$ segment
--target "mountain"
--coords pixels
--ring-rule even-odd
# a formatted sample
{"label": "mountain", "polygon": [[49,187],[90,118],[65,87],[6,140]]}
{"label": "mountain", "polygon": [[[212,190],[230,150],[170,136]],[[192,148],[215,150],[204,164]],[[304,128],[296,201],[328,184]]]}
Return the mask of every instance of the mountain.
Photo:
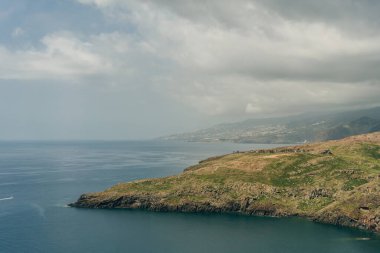
{"label": "mountain", "polygon": [[277,118],[255,119],[246,120],[241,122],[222,124],[213,127],[192,132],[167,136],[160,139],[168,140],[197,141],[201,142],[218,141],[225,141],[247,143],[297,143],[321,141],[338,139],[353,135],[374,132],[380,130],[380,107],[370,109],[326,114],[320,114],[316,113]]}
{"label": "mountain", "polygon": [[202,161],[197,165],[187,168],[182,174],[158,179],[148,179],[115,185],[103,192],[84,194],[74,203],[69,206],[83,208],[113,208],[144,209],[156,211],[236,213],[250,215],[283,216],[299,216],[309,218],[316,221],[380,232],[380,132],[350,137],[341,140],[264,150],[254,150],[215,157]]}

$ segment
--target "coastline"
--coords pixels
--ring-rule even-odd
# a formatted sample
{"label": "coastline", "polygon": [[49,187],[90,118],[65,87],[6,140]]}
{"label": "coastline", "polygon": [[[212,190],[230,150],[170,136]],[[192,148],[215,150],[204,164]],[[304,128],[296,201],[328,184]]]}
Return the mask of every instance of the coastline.
{"label": "coastline", "polygon": [[148,179],[118,184],[102,192],[84,194],[74,203],[68,206],[79,208],[128,209],[142,209],[151,211],[170,212],[214,213],[229,213],[259,216],[284,217],[303,217],[317,222],[361,229],[380,233],[380,200],[378,196],[380,192],[380,162],[378,158],[380,147],[380,132],[346,138],[342,140],[282,148],[235,153],[203,160],[197,165],[187,168],[182,174],[158,179]]}
{"label": "coastline", "polygon": [[274,206],[266,208],[251,209],[247,209],[240,203],[229,203],[224,206],[213,206],[209,204],[185,203],[179,206],[169,205],[162,202],[158,199],[147,198],[142,196],[123,196],[105,200],[99,202],[98,195],[84,194],[75,202],[67,205],[70,207],[96,209],[137,209],[155,212],[179,212],[184,213],[225,214],[234,214],[251,216],[285,218],[286,217],[297,217],[307,219],[314,222],[364,230],[376,233],[380,233],[378,227],[380,223],[380,220],[377,216],[372,219],[362,220],[356,220],[346,216],[332,213],[325,215],[316,216],[310,215],[304,215],[297,213],[288,213],[277,210]]}

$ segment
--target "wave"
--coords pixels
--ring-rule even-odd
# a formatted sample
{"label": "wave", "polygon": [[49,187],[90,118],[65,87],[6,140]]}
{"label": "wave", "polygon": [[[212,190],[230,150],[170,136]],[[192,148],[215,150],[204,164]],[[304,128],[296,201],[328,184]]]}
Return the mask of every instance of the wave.
{"label": "wave", "polygon": [[354,238],[354,240],[360,241],[364,241],[371,240],[371,238],[367,237],[357,237],[359,238]]}
{"label": "wave", "polygon": [[11,200],[15,197],[11,196],[10,197],[2,198],[0,198],[0,201],[9,200]]}

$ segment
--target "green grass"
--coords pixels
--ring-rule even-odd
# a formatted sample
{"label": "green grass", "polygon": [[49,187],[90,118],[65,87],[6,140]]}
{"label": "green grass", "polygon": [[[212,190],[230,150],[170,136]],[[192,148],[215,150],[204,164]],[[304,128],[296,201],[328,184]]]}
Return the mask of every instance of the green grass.
{"label": "green grass", "polygon": [[[252,171],[229,167],[229,163],[236,161],[242,164],[260,162],[266,159],[266,154],[257,154],[247,153],[233,154],[211,159],[193,167],[198,170],[187,172],[178,176],[147,180],[117,185],[108,190],[120,193],[132,192],[142,194],[163,194],[166,203],[177,204],[184,202],[191,202],[195,203],[208,202],[212,203],[216,201],[235,201],[242,200],[246,197],[254,198],[257,204],[274,204],[289,208],[297,209],[302,213],[315,213],[338,199],[331,197],[319,197],[312,199],[308,199],[308,194],[315,189],[324,188],[331,192],[345,192],[354,190],[358,186],[368,183],[368,176],[376,177],[380,168],[380,145],[363,143],[354,145],[338,146],[331,147],[334,155],[323,155],[319,153],[295,153],[265,160],[267,163],[262,170]],[[290,191],[294,195],[287,195]]]}
{"label": "green grass", "polygon": [[[303,186],[310,187],[313,185],[329,185],[335,187],[339,186],[345,191],[351,190],[358,186],[367,183],[367,179],[360,177],[369,165],[361,162],[367,156],[374,158],[380,157],[379,151],[380,147],[375,145],[366,144],[359,147],[360,152],[356,152],[352,153],[351,159],[341,156],[342,150],[334,149],[335,154],[332,156],[328,156],[316,154],[304,153],[281,157],[272,161],[266,168],[260,171],[249,172],[221,166],[215,171],[202,173],[190,172],[178,177],[172,177],[148,180],[135,183],[124,184],[113,189],[119,192],[133,191],[150,192],[174,192],[178,187],[197,188],[197,186],[208,185],[218,190],[224,187],[230,183],[249,183],[253,184],[257,183],[269,185],[276,187],[289,187],[294,188]],[[214,163],[223,164],[232,160],[239,159],[260,157],[260,155],[247,153],[229,155],[197,165],[200,168]],[[354,170],[353,174],[348,174],[341,171]],[[360,168],[354,161],[360,162],[361,166]],[[360,157],[355,159],[356,155]]]}
{"label": "green grass", "polygon": [[313,159],[319,156],[308,154],[297,154],[296,156],[288,157],[282,159],[278,161],[272,163],[263,173],[265,173],[269,179],[269,183],[275,186],[282,187],[293,187],[305,184],[310,184],[314,182],[313,178],[310,177],[306,174],[313,170],[313,166],[303,166],[304,164]]}
{"label": "green grass", "polygon": [[298,205],[298,208],[303,211],[308,212],[315,212],[325,207],[334,201],[331,197],[321,197],[323,198],[308,199],[300,201]]}
{"label": "green grass", "polygon": [[[370,143],[367,136],[364,141],[347,139],[342,141],[312,144],[305,146],[306,152],[300,153],[289,152],[285,154],[273,152],[231,154],[207,160],[191,168],[196,170],[188,170],[180,175],[156,179],[150,179],[116,185],[101,193],[95,193],[100,203],[118,198],[123,194],[146,200],[152,201],[152,205],[157,207],[168,206],[175,210],[186,204],[203,205],[208,202],[209,207],[229,207],[231,203],[240,204],[245,207],[238,211],[250,213],[257,211],[265,211],[281,215],[297,215],[317,218],[326,215],[327,221],[343,215],[356,220],[364,219],[366,223],[368,217],[363,215],[380,216],[379,184],[380,162],[380,144],[374,142]],[[332,150],[332,154],[326,155],[320,153],[326,149]],[[369,207],[368,211],[364,212],[360,210],[361,206]],[[365,185],[365,191],[359,187]],[[92,197],[89,201],[95,201]]]}
{"label": "green grass", "polygon": [[371,144],[363,144],[362,146],[362,150],[363,154],[372,158],[376,160],[380,160],[380,146]]}
{"label": "green grass", "polygon": [[361,178],[353,178],[346,182],[345,183],[342,188],[342,190],[346,191],[350,191],[354,189],[354,188],[364,184],[368,183],[368,180]]}
{"label": "green grass", "polygon": [[138,182],[126,183],[117,185],[107,190],[110,191],[119,192],[121,193],[131,191],[151,192],[166,191],[172,189],[174,185],[174,180],[170,178],[164,178],[162,179],[156,179],[146,180]]}

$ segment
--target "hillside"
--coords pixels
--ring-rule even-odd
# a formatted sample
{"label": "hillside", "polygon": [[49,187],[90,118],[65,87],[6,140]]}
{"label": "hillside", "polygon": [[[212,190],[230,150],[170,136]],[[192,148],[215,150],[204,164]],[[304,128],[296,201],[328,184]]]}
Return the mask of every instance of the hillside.
{"label": "hillside", "polygon": [[200,212],[215,212],[238,213],[250,215],[289,216],[300,216],[309,218],[316,221],[353,227],[380,232],[380,132],[370,134],[355,136],[340,140],[304,145],[264,150],[255,150],[230,154],[207,159],[194,166],[187,168],[182,174],[158,179],[149,179],[115,185],[103,192],[84,194],[70,206],[89,208],[137,208],[158,211]]}
{"label": "hillside", "polygon": [[282,144],[286,143],[291,144],[297,143],[333,140],[355,135],[379,131],[380,129],[380,107],[369,109],[336,113],[322,114],[313,113],[280,118],[252,119],[240,122],[217,125],[213,127],[192,132],[179,134],[164,137],[161,139],[170,140],[193,141],[205,142],[214,141],[225,141],[247,143],[278,143]]}

